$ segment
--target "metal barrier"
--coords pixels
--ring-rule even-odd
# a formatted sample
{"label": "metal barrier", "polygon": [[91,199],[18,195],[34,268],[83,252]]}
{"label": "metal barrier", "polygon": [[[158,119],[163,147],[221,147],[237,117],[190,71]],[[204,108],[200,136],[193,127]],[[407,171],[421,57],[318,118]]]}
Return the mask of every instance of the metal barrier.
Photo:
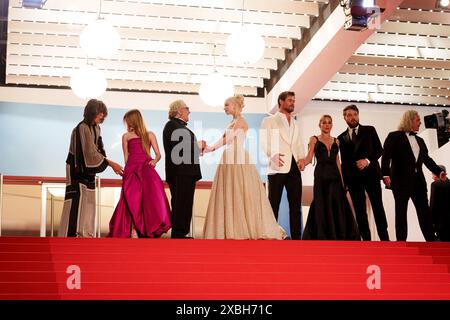
{"label": "metal barrier", "polygon": [[101,178],[97,176],[96,179],[96,199],[97,203],[96,205],[97,225],[97,237],[100,238],[101,238]]}
{"label": "metal barrier", "polygon": [[[40,237],[46,237],[47,233],[47,200],[51,200],[50,207],[50,226],[51,224],[50,236],[56,236],[55,229],[55,218],[56,200],[60,197],[64,197],[66,182],[65,178],[61,177],[47,177],[25,176],[11,176],[0,174],[0,236],[2,236],[3,227],[2,220],[5,212],[3,206],[3,201],[5,194],[5,185],[9,184],[16,185],[30,185],[39,186],[41,190],[40,231]],[[122,187],[122,179],[102,179],[96,176],[96,212],[94,234],[95,237],[101,237],[102,208],[101,200],[102,202],[101,189],[111,187]],[[198,182],[195,189],[211,189],[211,182]],[[190,236],[195,237],[195,214],[193,214],[191,221],[190,232]],[[50,199],[48,199],[48,191],[50,194]]]}
{"label": "metal barrier", "polygon": [[53,238],[54,234],[54,205],[55,189],[60,189],[65,188],[66,184],[64,183],[53,183],[41,182],[41,211],[40,234],[41,237],[46,237],[47,217],[47,192],[50,192],[50,202],[51,200],[50,211],[51,229],[50,234]]}

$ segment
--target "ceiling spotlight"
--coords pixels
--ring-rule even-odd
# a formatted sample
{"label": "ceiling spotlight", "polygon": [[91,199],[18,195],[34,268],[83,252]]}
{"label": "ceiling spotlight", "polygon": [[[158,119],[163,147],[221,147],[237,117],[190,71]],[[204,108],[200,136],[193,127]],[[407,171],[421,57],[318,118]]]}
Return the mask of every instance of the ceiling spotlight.
{"label": "ceiling spotlight", "polygon": [[22,3],[22,7],[24,8],[41,9],[42,9],[47,0],[23,0]]}
{"label": "ceiling spotlight", "polygon": [[450,0],[437,0],[436,3],[436,8],[441,9],[449,9],[450,1]]}
{"label": "ceiling spotlight", "polygon": [[344,0],[339,3],[344,8],[345,20],[344,26],[345,30],[360,31],[364,30],[368,28],[373,29],[379,29],[380,25],[379,16],[380,18],[380,13],[384,12],[385,9],[378,6],[376,0]]}

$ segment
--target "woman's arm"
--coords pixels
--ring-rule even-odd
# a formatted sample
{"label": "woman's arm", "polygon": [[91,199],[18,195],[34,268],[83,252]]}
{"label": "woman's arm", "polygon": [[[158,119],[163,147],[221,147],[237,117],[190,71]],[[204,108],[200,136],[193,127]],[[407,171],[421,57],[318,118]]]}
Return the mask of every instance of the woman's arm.
{"label": "woman's arm", "polygon": [[154,133],[152,132],[148,132],[149,136],[151,147],[154,151],[155,155],[155,158],[151,160],[149,164],[150,164],[154,167],[155,167],[157,162],[161,159],[161,155],[158,144],[157,139]]}
{"label": "woman's arm", "polygon": [[[345,189],[346,189],[342,173],[341,164],[339,154],[337,154],[336,158],[336,162],[339,172],[341,179],[342,184],[344,188]],[[339,148],[339,141],[340,140],[336,139],[336,142]]]}
{"label": "woman's arm", "polygon": [[106,162],[107,160],[109,166],[112,168],[115,173],[121,176],[123,175],[123,168],[117,163],[109,159],[106,159]]}
{"label": "woman's arm", "polygon": [[128,158],[128,136],[126,132],[122,137],[122,146],[124,158],[124,162],[126,165]]}
{"label": "woman's arm", "polygon": [[305,158],[304,159],[304,164],[305,166],[311,163],[314,156],[315,145],[317,141],[315,137],[314,136],[310,138],[308,145],[308,152]]}
{"label": "woman's arm", "polygon": [[237,135],[241,132],[245,132],[248,130],[248,126],[246,122],[242,117],[241,119],[240,119],[236,122],[232,129],[227,129],[223,135],[214,145],[206,147],[204,152],[206,153],[215,151],[225,145],[230,144]]}

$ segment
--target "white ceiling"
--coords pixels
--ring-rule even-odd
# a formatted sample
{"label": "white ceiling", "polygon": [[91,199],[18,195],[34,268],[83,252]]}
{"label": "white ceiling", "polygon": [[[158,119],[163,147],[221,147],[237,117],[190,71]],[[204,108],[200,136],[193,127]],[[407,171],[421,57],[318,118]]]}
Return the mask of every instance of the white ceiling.
{"label": "white ceiling", "polygon": [[[117,27],[121,37],[121,50],[111,59],[90,59],[90,62],[105,72],[109,88],[177,92],[197,92],[202,78],[214,70],[214,62],[218,71],[231,78],[237,92],[249,95],[257,95],[257,88],[263,88],[263,80],[270,77],[270,70],[277,69],[277,60],[284,60],[286,49],[292,49],[292,40],[301,38],[301,28],[309,28],[311,16],[318,16],[320,5],[326,4],[327,0],[305,1],[277,0],[273,1],[245,0],[202,0],[103,0],[101,4],[101,16]],[[7,83],[68,86],[70,75],[73,69],[87,61],[79,45],[79,35],[86,24],[98,16],[100,1],[88,0],[69,1],[65,0],[48,0],[42,10],[22,8],[20,0],[10,0],[8,33]],[[266,44],[264,57],[253,65],[237,66],[226,57],[225,44],[228,35],[240,26],[242,17],[245,23],[253,24],[264,37]],[[241,10],[244,2],[246,10]]]}
{"label": "white ceiling", "polygon": [[450,105],[450,12],[434,9],[434,1],[415,1],[405,0],[388,20],[382,24],[380,29],[366,40],[340,70],[323,88],[315,97],[319,99],[336,100],[349,100],[369,102],[382,102],[431,105]]}
{"label": "white ceiling", "polygon": [[[292,49],[294,39],[300,39],[302,28],[309,28],[311,19],[319,14],[319,8],[328,4],[327,0],[303,1],[279,0],[246,0],[244,11],[240,0],[102,0],[101,15],[117,28],[121,37],[121,50],[111,59],[89,59],[90,62],[105,72],[109,89],[146,90],[168,92],[198,92],[202,77],[213,71],[215,63],[218,71],[230,77],[235,86],[236,92],[256,96],[258,88],[264,88],[264,82],[285,58],[285,51]],[[449,105],[450,69],[450,12],[430,10],[429,1],[405,0],[379,31],[368,38],[345,64],[316,95],[315,99],[380,102]],[[42,10],[22,8],[21,0],[10,0],[8,31],[6,82],[10,84],[54,86],[67,87],[73,70],[86,62],[86,58],[79,45],[79,35],[86,24],[98,17],[100,0],[48,0]],[[266,46],[264,58],[252,65],[237,66],[228,59],[225,52],[225,43],[228,35],[241,24],[242,15],[245,23],[254,24],[265,38]]]}

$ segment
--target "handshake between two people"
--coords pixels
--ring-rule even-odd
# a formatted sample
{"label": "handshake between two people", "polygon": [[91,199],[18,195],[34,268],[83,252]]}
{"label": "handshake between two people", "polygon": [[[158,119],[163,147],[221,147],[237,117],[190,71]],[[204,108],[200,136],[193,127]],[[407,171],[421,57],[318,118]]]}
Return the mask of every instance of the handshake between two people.
{"label": "handshake between two people", "polygon": [[210,146],[207,145],[205,140],[202,140],[198,141],[198,146],[200,150],[200,155],[202,156],[206,153],[214,151],[214,148]]}

